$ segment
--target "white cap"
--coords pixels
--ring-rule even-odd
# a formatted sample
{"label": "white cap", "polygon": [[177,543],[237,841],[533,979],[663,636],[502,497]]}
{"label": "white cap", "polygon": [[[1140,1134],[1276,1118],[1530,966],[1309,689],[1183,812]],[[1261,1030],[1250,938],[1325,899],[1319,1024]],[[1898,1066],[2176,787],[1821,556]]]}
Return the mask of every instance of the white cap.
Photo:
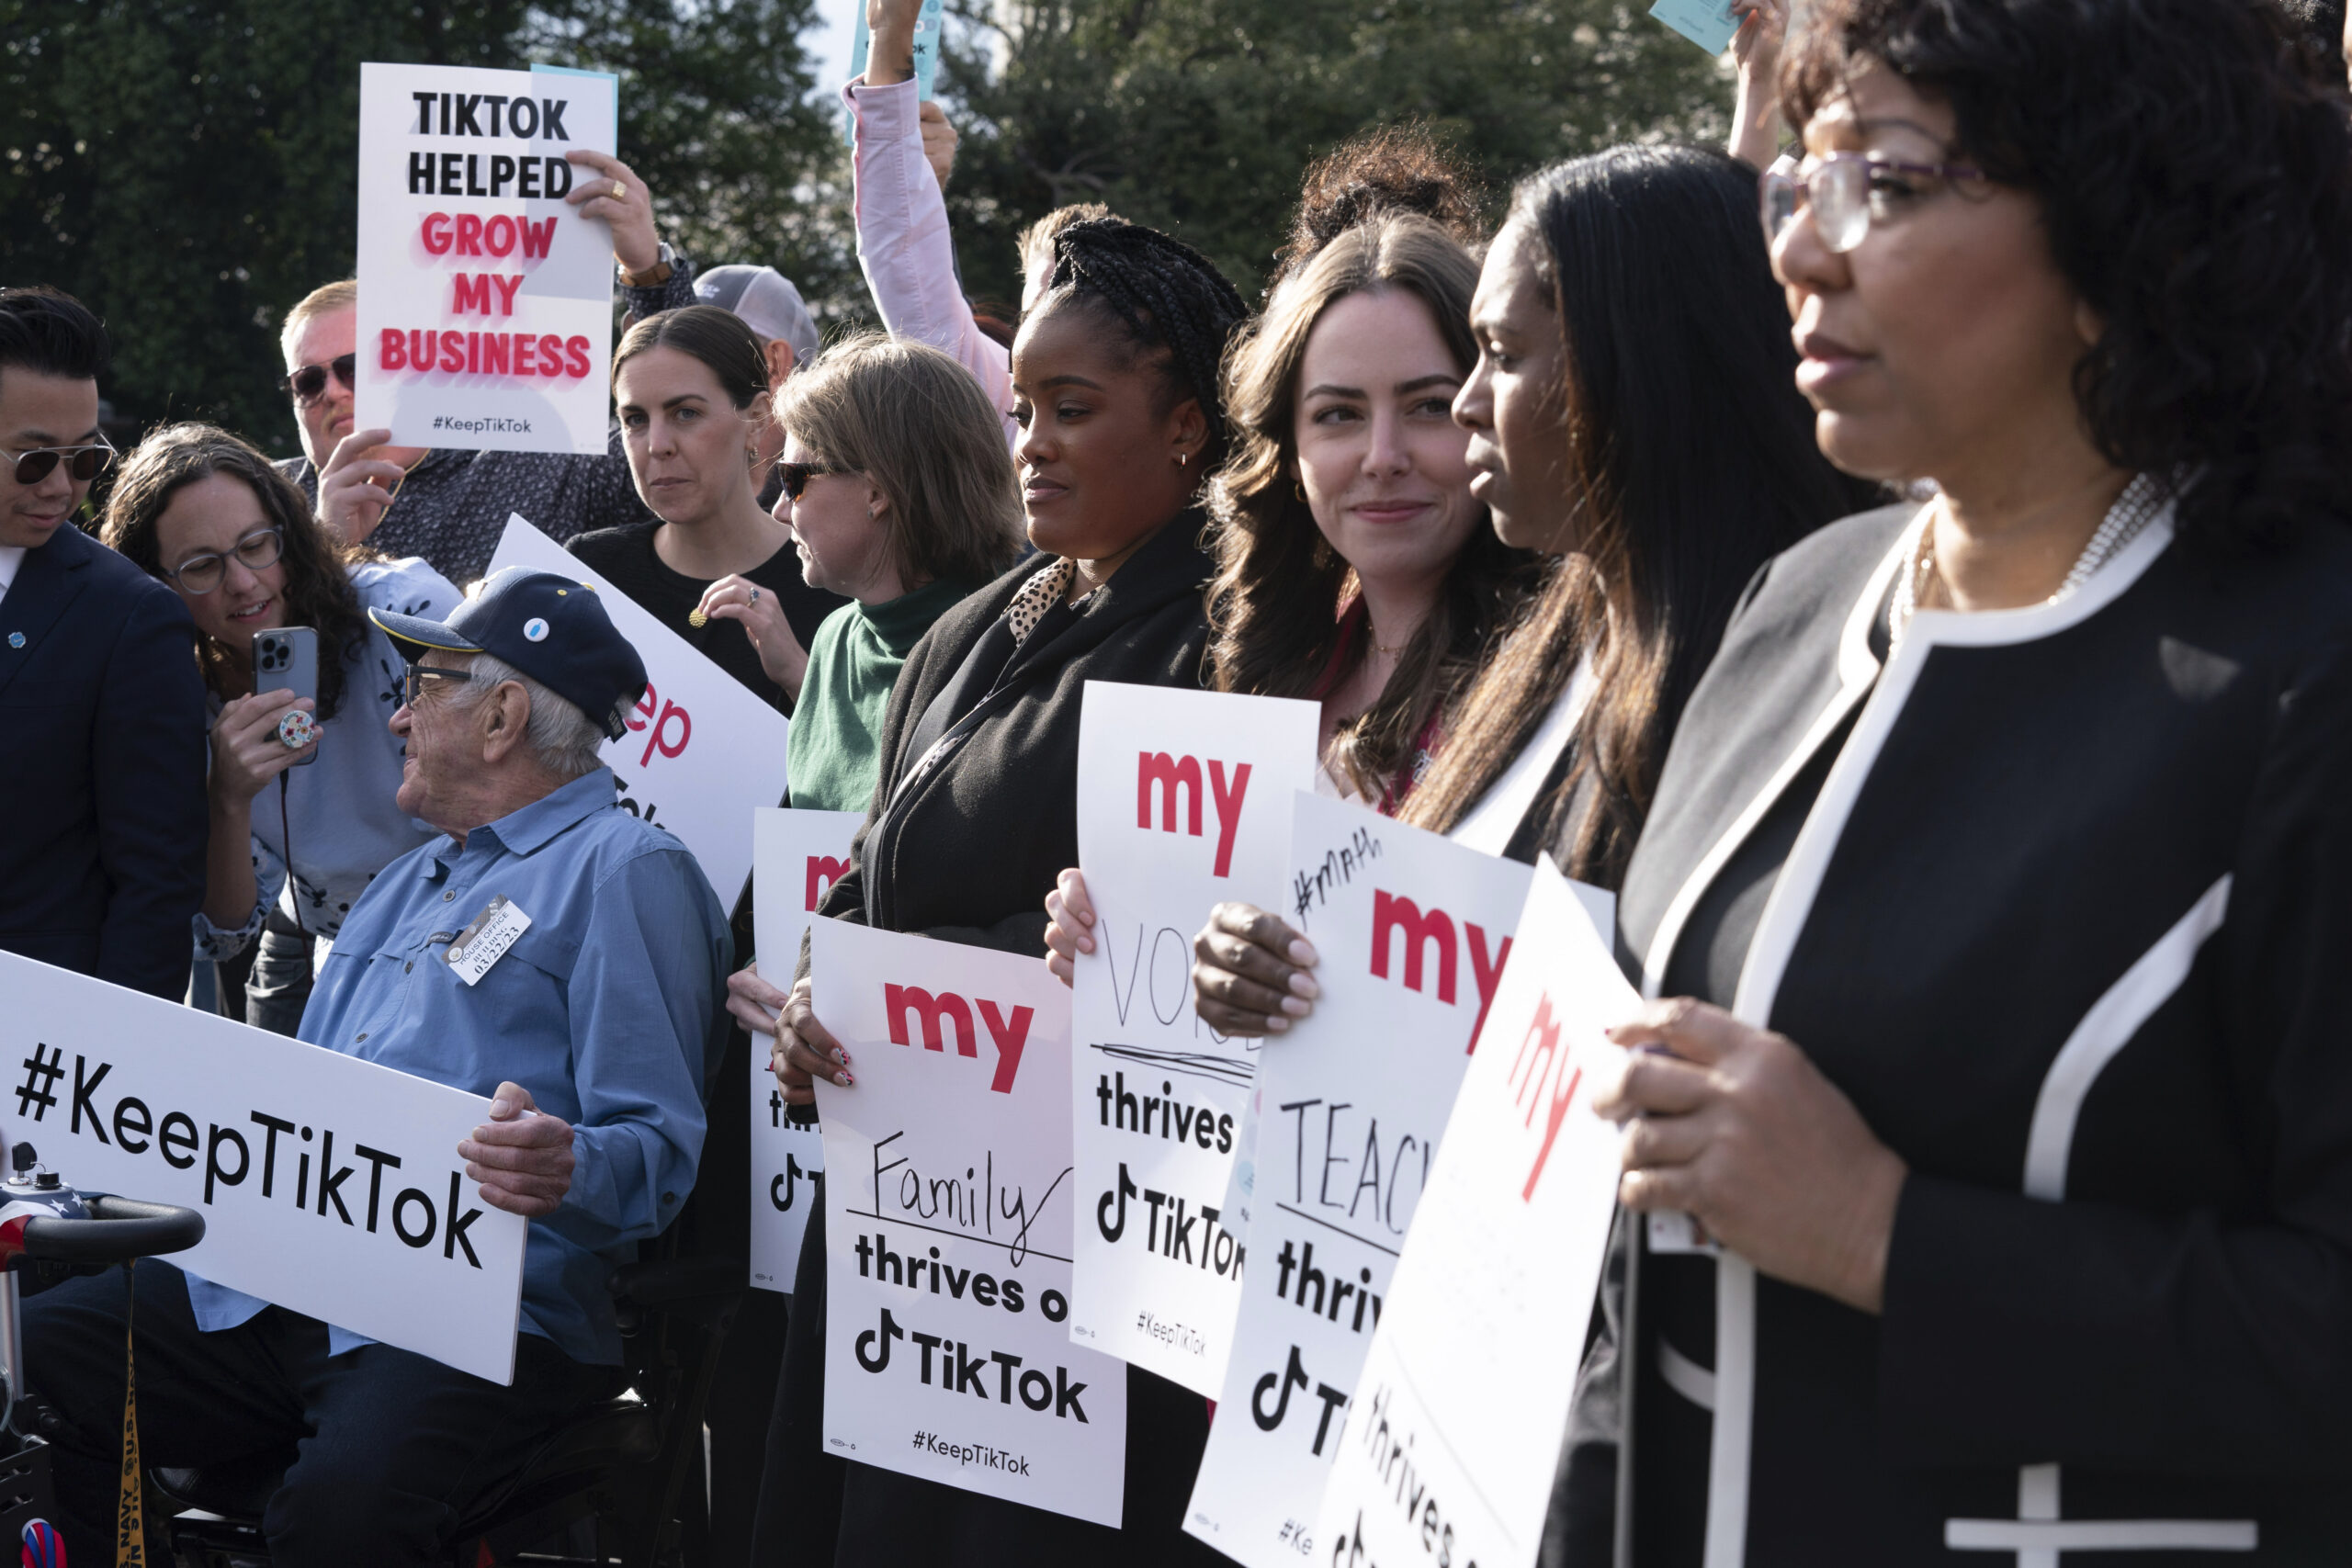
{"label": "white cap", "polygon": [[697,301],[731,311],[763,340],[785,340],[794,350],[796,369],[809,364],[820,350],[820,335],[796,286],[773,267],[762,265],[731,265],[716,267],[696,276],[694,286]]}

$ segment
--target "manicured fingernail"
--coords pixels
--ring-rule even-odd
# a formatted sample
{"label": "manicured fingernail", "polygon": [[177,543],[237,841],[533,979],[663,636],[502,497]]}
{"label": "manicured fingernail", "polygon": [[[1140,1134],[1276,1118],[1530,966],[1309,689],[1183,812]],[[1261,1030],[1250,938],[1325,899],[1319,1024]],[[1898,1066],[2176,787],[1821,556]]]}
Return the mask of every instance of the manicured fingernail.
{"label": "manicured fingernail", "polygon": [[1288,948],[1289,957],[1294,964],[1308,966],[1315,965],[1318,961],[1318,955],[1315,948],[1303,938],[1293,940]]}
{"label": "manicured fingernail", "polygon": [[1264,1020],[1265,1030],[1270,1032],[1285,1032],[1289,1027],[1290,1020],[1281,1015],[1271,1015]]}
{"label": "manicured fingernail", "polygon": [[1303,972],[1295,972],[1289,977],[1288,987],[1295,997],[1312,999],[1319,997],[1319,985],[1312,976]]}
{"label": "manicured fingernail", "polygon": [[1283,1013],[1292,1017],[1302,1017],[1306,1015],[1311,1008],[1311,1003],[1304,998],[1295,996],[1283,998],[1281,1004]]}
{"label": "manicured fingernail", "polygon": [[1080,952],[1090,953],[1095,951],[1095,947],[1091,938],[1081,934],[1077,941],[1077,946]]}
{"label": "manicured fingernail", "polygon": [[837,1048],[835,1054],[836,1059],[839,1064],[846,1068],[850,1064],[851,1058],[846,1050]]}
{"label": "manicured fingernail", "polygon": [[854,1080],[853,1076],[846,1072],[836,1074],[834,1079],[838,1086],[845,1088],[854,1086]]}

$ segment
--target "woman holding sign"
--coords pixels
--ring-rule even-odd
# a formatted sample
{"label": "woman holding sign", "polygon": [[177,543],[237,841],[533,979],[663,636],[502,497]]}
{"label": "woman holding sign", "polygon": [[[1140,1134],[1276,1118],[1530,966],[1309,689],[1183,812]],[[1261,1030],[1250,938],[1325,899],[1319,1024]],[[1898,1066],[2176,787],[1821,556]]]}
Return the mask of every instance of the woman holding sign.
{"label": "woman holding sign", "polygon": [[[1024,322],[1012,355],[1028,536],[1040,551],[944,615],[909,656],[882,726],[882,785],[856,841],[855,864],[826,895],[820,915],[1034,955],[1042,947],[1045,894],[1077,856],[1077,759],[1081,696],[1087,681],[1196,686],[1207,634],[1200,590],[1211,572],[1194,494],[1227,438],[1216,370],[1228,338],[1247,311],[1231,288],[1199,254],[1165,235],[1114,220],[1064,229],[1048,293]],[[1204,1401],[1148,1374],[1129,1371],[1123,1531],[820,1453],[825,1246],[821,1206],[808,1222],[760,1524],[762,1550],[852,1563],[1215,1563],[1216,1556],[1182,1533],[1180,1520],[1207,1428]],[[786,1098],[807,1104],[814,1073],[851,1089],[855,1068],[811,1010],[806,976],[787,997],[747,972],[731,986],[730,1009],[750,1029],[773,1035]]]}
{"label": "woman holding sign", "polygon": [[[291,1036],[311,989],[313,940],[333,940],[353,903],[382,866],[437,835],[395,807],[405,744],[386,725],[404,700],[405,660],[365,615],[369,607],[403,615],[445,615],[462,601],[457,590],[422,559],[388,560],[365,547],[344,547],[315,520],[302,496],[261,453],[241,439],[209,425],[182,424],[155,432],[128,458],[112,491],[101,532],[106,544],[175,588],[198,626],[199,660],[211,705],[210,835],[205,902],[195,924],[198,958],[222,963],[260,943],[246,981],[245,1021]],[[291,626],[315,632],[314,695],[299,695],[291,683],[256,692],[254,637]]]}
{"label": "woman holding sign", "polygon": [[[1781,87],[1806,156],[1762,203],[1825,451],[1851,472],[1936,479],[1935,501],[1852,517],[1775,558],[1750,589],[1686,712],[1623,886],[1621,938],[1654,1003],[1616,1037],[1641,1049],[1599,1106],[1627,1122],[1622,1201],[1646,1214],[1618,1368],[1578,1393],[1633,1437],[1556,1510],[1569,1562],[1603,1561],[1613,1534],[1641,1564],[2042,1562],[2343,1562],[2352,1533],[2352,1089],[2340,974],[2352,943],[2352,141],[2340,87],[2305,75],[2275,8],[2209,0],[1953,6],[1927,0],[1822,0],[1801,10]],[[2151,103],[2199,104],[2195,118],[2145,115]]]}

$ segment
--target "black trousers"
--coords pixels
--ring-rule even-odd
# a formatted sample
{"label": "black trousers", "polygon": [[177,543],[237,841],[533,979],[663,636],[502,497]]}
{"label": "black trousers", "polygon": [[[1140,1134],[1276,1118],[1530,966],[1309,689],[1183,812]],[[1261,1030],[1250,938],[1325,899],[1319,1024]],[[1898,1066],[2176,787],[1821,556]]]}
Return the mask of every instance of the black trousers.
{"label": "black trousers", "polygon": [[[531,1448],[572,1412],[619,1391],[620,1369],[577,1364],[540,1335],[519,1334],[514,1384],[505,1388],[413,1353],[377,1344],[331,1358],[325,1325],[273,1306],[235,1328],[210,1334],[197,1328],[183,1274],[153,1258],[135,1267],[137,1404],[144,1463],[178,1469],[292,1449],[298,1454],[262,1521],[278,1568],[357,1568],[428,1563],[455,1531],[467,1506],[520,1464]],[[23,1334],[28,1385],[64,1418],[52,1452],[61,1531],[76,1561],[102,1560],[118,1489],[124,1393],[126,1289],[121,1272],[73,1280],[26,1302]]]}

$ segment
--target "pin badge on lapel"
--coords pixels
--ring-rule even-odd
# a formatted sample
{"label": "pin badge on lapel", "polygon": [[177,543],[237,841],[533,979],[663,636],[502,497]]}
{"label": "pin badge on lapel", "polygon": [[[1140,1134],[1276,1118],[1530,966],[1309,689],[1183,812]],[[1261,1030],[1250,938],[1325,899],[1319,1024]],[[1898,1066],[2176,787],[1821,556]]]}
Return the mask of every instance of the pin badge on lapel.
{"label": "pin badge on lapel", "polygon": [[20,649],[25,647],[27,639],[21,630],[9,633],[7,638],[8,646],[14,649]]}

